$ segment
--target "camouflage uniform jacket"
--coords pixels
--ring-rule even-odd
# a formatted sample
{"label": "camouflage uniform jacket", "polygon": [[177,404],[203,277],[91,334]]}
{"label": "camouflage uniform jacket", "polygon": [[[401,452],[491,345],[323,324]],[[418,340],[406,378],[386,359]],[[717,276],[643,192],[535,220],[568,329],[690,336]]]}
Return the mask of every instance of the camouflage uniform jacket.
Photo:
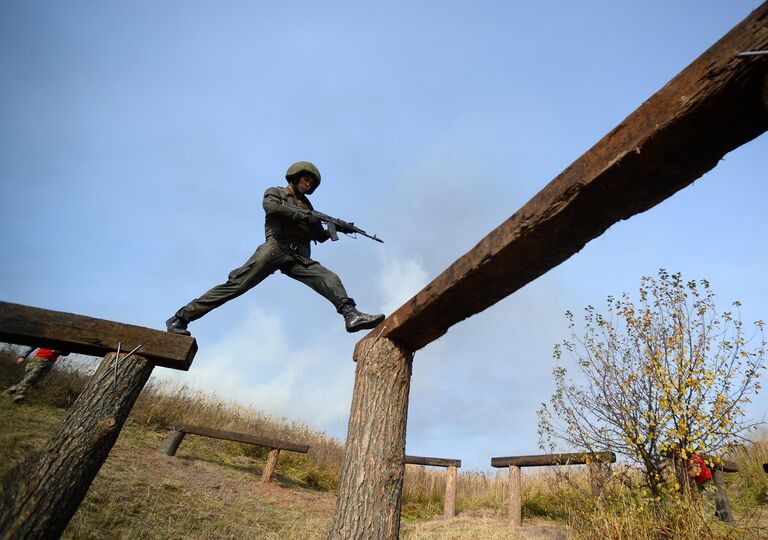
{"label": "camouflage uniform jacket", "polygon": [[329,233],[320,223],[310,224],[306,218],[296,211],[284,206],[283,202],[311,210],[313,208],[308,198],[303,195],[296,196],[286,187],[273,187],[266,190],[263,200],[263,206],[265,213],[265,235],[267,242],[271,240],[277,242],[284,251],[288,251],[295,255],[297,259],[304,264],[311,263],[311,257],[310,241],[325,242],[329,237]]}

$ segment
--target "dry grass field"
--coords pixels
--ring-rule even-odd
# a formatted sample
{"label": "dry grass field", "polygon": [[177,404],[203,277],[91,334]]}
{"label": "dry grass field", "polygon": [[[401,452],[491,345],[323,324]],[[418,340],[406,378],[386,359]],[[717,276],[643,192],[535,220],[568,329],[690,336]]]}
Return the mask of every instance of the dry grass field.
{"label": "dry grass field", "polygon": [[[260,412],[182,387],[150,385],[142,394],[114,448],[64,535],[70,539],[137,538],[235,538],[302,539],[325,538],[333,513],[343,450],[341,442],[299,424],[272,419]],[[739,522],[732,528],[717,522],[706,505],[674,498],[652,502],[639,491],[615,482],[598,500],[590,495],[586,472],[580,467],[558,470],[526,470],[523,475],[523,529],[514,530],[507,527],[506,472],[467,471],[459,473],[457,519],[442,519],[442,500],[446,473],[442,469],[407,466],[404,488],[401,536],[407,539],[489,539],[642,538],[718,538],[747,539],[768,537],[766,518],[768,479],[761,466],[768,461],[768,445],[756,444],[735,456],[743,472],[727,476],[729,495]],[[20,406],[7,399],[0,400],[0,475],[43,442],[67,414],[67,409],[83,385],[84,375],[62,365],[45,381],[30,392],[28,402]],[[167,425],[173,422],[195,424],[227,430],[253,433],[311,445],[308,455],[283,452],[271,485],[260,481],[268,450],[244,444],[187,435],[175,458],[158,453]],[[21,374],[11,355],[0,351],[0,385],[8,386]]]}

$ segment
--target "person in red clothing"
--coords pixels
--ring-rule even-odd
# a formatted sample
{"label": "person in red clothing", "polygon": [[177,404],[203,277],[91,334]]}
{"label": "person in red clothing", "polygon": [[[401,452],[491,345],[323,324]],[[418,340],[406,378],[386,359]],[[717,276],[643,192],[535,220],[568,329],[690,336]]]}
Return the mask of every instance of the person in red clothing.
{"label": "person in red clothing", "polygon": [[712,475],[710,470],[706,463],[698,454],[693,453],[688,463],[689,465],[689,475],[697,485],[701,486],[706,482],[712,480]]}
{"label": "person in red clothing", "polygon": [[26,367],[24,376],[20,382],[6,389],[3,394],[8,395],[13,397],[14,402],[18,403],[24,401],[24,394],[29,388],[37,383],[48,375],[57,359],[61,356],[66,356],[70,353],[44,348],[33,348],[25,355],[18,358],[16,363],[20,364],[30,357],[33,352],[37,351],[35,355],[29,360]]}

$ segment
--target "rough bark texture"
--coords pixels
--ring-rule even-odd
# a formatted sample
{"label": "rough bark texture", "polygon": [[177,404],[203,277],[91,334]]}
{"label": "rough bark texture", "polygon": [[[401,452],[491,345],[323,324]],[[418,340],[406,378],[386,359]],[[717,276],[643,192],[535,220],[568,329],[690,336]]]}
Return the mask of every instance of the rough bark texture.
{"label": "rough bark texture", "polygon": [[49,441],[39,450],[31,455],[3,479],[3,506],[0,515],[0,538],[7,540],[22,538],[59,538],[81,502],[115,442],[130,411],[153,369],[154,365],[144,358],[136,356],[119,362],[115,380],[115,355],[111,352],[104,360],[82,393],[73,405],[68,416]]}
{"label": "rough bark texture", "polygon": [[449,466],[447,470],[447,474],[444,501],[444,517],[448,518],[452,518],[456,516],[457,477],[457,470],[456,466]]}
{"label": "rough bark texture", "polygon": [[178,449],[186,434],[184,431],[171,430],[164,440],[159,449],[160,453],[170,456],[175,456]]}
{"label": "rough bark texture", "polygon": [[0,341],[36,347],[47,347],[60,350],[101,357],[118,348],[118,342],[122,342],[121,350],[127,352],[140,345],[139,354],[160,366],[183,370],[188,370],[197,350],[196,340],[191,337],[133,325],[62,312],[4,302],[0,302]]}
{"label": "rough bark texture", "polygon": [[280,450],[278,449],[272,449],[269,453],[267,461],[263,472],[262,479],[263,482],[268,483],[270,482],[278,461]]}
{"label": "rough bark texture", "polygon": [[768,115],[764,106],[763,85],[768,57],[736,58],[739,51],[768,49],[768,3],[764,3],[648,100],[551,182],[531,200],[390,316],[370,334],[394,339],[410,350],[415,351],[441,336],[453,325],[489,307],[566,260],[615,223],[647,210],[688,185],[714,167],[725,154],[768,130]]}
{"label": "rough bark texture", "polygon": [[367,342],[366,352],[358,359],[344,461],[340,482],[339,495],[329,538],[342,540],[355,539],[398,539],[400,522],[400,506],[404,469],[406,421],[413,355],[388,339],[372,339]]}
{"label": "rough bark texture", "polygon": [[522,524],[522,498],[521,475],[521,471],[520,467],[513,465],[509,466],[510,473],[508,489],[508,495],[509,499],[508,508],[508,514],[509,522],[512,527],[520,527]]}

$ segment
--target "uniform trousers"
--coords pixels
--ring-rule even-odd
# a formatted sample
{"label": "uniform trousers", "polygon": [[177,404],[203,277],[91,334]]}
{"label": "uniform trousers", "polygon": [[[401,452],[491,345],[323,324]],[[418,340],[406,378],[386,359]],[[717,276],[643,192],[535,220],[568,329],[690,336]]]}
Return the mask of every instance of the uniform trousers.
{"label": "uniform trousers", "polygon": [[271,237],[256,250],[244,265],[230,272],[227,282],[214,287],[179,310],[175,315],[188,322],[198,319],[217,307],[243,294],[257,285],[267,277],[278,270],[284,274],[307,285],[330,301],[338,311],[346,304],[355,302],[350,299],[339,277],[334,273],[304,254],[309,254],[308,245],[279,242]]}

